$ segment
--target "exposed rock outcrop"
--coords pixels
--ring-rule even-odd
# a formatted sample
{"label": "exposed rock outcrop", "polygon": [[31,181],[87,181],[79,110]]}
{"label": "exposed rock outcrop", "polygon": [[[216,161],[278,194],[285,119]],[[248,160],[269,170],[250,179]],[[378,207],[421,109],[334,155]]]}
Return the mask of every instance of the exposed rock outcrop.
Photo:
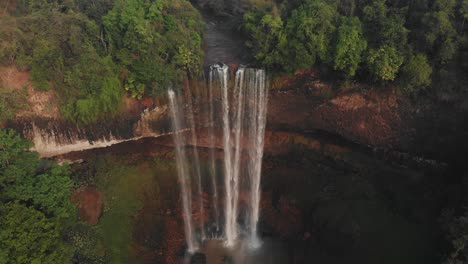
{"label": "exposed rock outcrop", "polygon": [[467,111],[456,105],[446,105],[429,98],[420,97],[416,102],[408,97],[400,94],[389,88],[378,89],[357,84],[345,91],[332,88],[332,84],[321,81],[314,72],[301,72],[290,78],[287,78],[275,86],[270,93],[268,119],[269,130],[293,131],[303,133],[322,131],[340,136],[348,140],[368,147],[395,150],[433,159],[448,161],[455,158],[452,153],[468,153],[468,149],[459,143],[468,136],[466,121],[468,115]]}
{"label": "exposed rock outcrop", "polygon": [[[315,71],[305,71],[274,83],[269,97],[266,145],[280,145],[287,137],[278,137],[278,132],[292,132],[302,135],[324,131],[332,135],[338,135],[345,139],[370,148],[388,149],[444,161],[455,158],[452,154],[462,151],[468,152],[459,141],[468,136],[464,125],[468,122],[459,122],[468,116],[464,110],[451,105],[433,105],[420,101],[416,103],[390,89],[360,89],[358,84],[346,91],[335,90],[331,84],[320,80]],[[13,127],[34,143],[34,150],[38,151],[42,157],[51,157],[75,151],[105,147],[131,140],[136,140],[147,137],[158,137],[172,133],[167,106],[163,103],[156,104],[150,99],[138,102],[127,99],[124,111],[116,116],[91,125],[79,126],[56,117],[43,115],[40,110],[36,116],[32,115],[34,111],[20,114],[16,121],[9,123],[6,127]],[[203,130],[206,120],[200,120],[196,114],[206,110],[207,103],[201,102],[200,109],[194,109],[199,138],[197,146],[208,147],[208,139]],[[29,83],[28,79],[19,72],[14,71],[11,81],[15,83],[18,78]],[[165,140],[165,145],[170,145],[170,140]],[[204,84],[197,83],[193,87],[197,87]]]}
{"label": "exposed rock outcrop", "polygon": [[79,151],[89,149],[107,147],[116,144],[131,140],[136,140],[145,137],[156,137],[170,133],[170,127],[167,114],[167,106],[160,106],[150,110],[146,110],[140,114],[125,113],[101,122],[84,126],[80,126],[63,120],[37,117],[29,119],[20,119],[6,125],[14,128],[24,136],[33,142],[33,150],[37,151],[42,157],[51,157],[75,151]]}

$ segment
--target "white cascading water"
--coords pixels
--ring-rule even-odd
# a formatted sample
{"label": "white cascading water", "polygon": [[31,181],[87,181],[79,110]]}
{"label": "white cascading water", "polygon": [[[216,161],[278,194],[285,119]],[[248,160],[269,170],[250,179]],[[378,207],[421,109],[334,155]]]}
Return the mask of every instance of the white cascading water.
{"label": "white cascading water", "polygon": [[175,142],[177,170],[179,182],[181,187],[181,192],[183,211],[184,225],[184,229],[188,251],[189,252],[195,252],[198,248],[198,244],[195,238],[192,219],[191,192],[189,168],[188,160],[186,154],[184,147],[186,145],[186,141],[183,135],[181,135],[182,131],[180,110],[176,101],[175,93],[172,89],[168,91],[171,117],[174,133],[174,140]]}
{"label": "white cascading water", "polygon": [[[223,113],[223,135],[225,186],[225,227],[226,245],[233,246],[238,236],[238,225],[239,209],[240,175],[243,171],[247,172],[250,195],[250,206],[248,214],[247,229],[249,233],[250,244],[254,247],[258,247],[260,243],[257,233],[257,228],[259,217],[259,210],[261,194],[260,184],[267,110],[267,100],[268,96],[265,71],[260,69],[251,69],[239,68],[236,74],[233,91],[231,97],[228,82],[228,67],[216,65],[211,69],[217,77],[222,96]],[[242,170],[241,156],[243,148],[247,149],[248,157],[245,170]],[[210,86],[215,85],[210,82]],[[243,143],[248,145],[242,146]]]}
{"label": "white cascading water", "polygon": [[[234,87],[233,105],[234,119],[233,131],[234,135],[233,139],[234,143],[230,145],[234,147],[234,158],[232,163],[233,167],[231,185],[233,195],[232,200],[232,217],[231,224],[237,226],[237,222],[239,199],[239,187],[241,166],[241,137],[243,125],[243,117],[244,103],[243,96],[244,92],[243,90],[244,70],[245,69],[241,68],[237,71],[236,75]],[[228,243],[229,246],[229,240]]]}
{"label": "white cascading water", "polygon": [[[200,161],[198,151],[196,147],[193,150],[193,161],[192,159],[194,173],[196,177],[197,187],[197,197],[199,211],[201,236],[202,240],[206,238],[204,226],[204,210],[203,199],[202,180],[200,166]],[[193,103],[192,94],[188,86],[186,97],[187,105],[188,119],[190,126],[191,142],[194,147],[198,145],[195,126],[195,120],[193,112]]]}
{"label": "white cascading water", "polygon": [[[218,192],[215,157],[214,153],[216,144],[215,121],[222,119],[222,139],[224,151],[223,161],[225,206],[224,211],[224,234],[225,244],[230,247],[235,245],[239,237],[246,237],[253,248],[259,247],[260,241],[257,232],[257,227],[260,214],[261,182],[261,173],[266,122],[268,90],[265,71],[260,69],[253,69],[240,67],[237,71],[232,87],[229,78],[229,68],[225,65],[214,65],[210,68],[208,91],[209,106],[207,116],[208,123],[209,165],[209,171],[213,188],[212,195],[215,225],[218,231],[220,219],[219,210],[217,206]],[[169,94],[173,124],[175,130],[176,154],[178,171],[181,187],[187,245],[191,253],[199,246],[195,237],[191,214],[191,199],[190,180],[193,176],[197,182],[198,197],[202,198],[201,176],[198,152],[194,149],[192,161],[195,169],[191,171],[184,147],[187,143],[178,131],[182,128],[180,124],[180,115],[174,92],[170,89]],[[190,125],[191,143],[197,145],[193,114],[194,106],[201,110],[201,105],[193,106],[191,98],[187,98],[187,108]],[[249,206],[242,215],[239,209],[240,191],[249,192]],[[216,94],[220,94],[221,108],[220,118],[216,120],[215,99]],[[201,238],[205,240],[203,217],[203,199],[200,203],[201,225]],[[238,221],[240,216],[246,216],[243,222],[246,226],[239,226]]]}
{"label": "white cascading water", "polygon": [[248,149],[250,165],[248,167],[248,171],[250,182],[251,205],[250,220],[250,242],[252,247],[258,247],[260,243],[257,232],[257,228],[259,217],[259,213],[261,193],[260,185],[261,181],[261,174],[264,143],[264,137],[266,124],[267,102],[267,93],[265,71],[249,69],[248,75],[250,75],[249,88],[246,96],[252,100],[252,108],[250,111],[250,132],[251,132],[249,148]]}
{"label": "white cascading water", "polygon": [[221,67],[217,66],[213,68],[216,70],[221,88],[222,105],[223,135],[224,157],[224,166],[225,188],[225,228],[226,244],[229,246],[233,246],[237,237],[237,218],[233,211],[233,198],[235,189],[233,187],[234,183],[233,174],[231,136],[230,115],[228,81],[228,72],[229,68],[225,65]]}
{"label": "white cascading water", "polygon": [[216,232],[220,231],[219,230],[219,220],[218,197],[218,192],[216,170],[215,155],[214,150],[215,152],[215,128],[214,111],[215,113],[214,104],[213,77],[213,73],[211,70],[209,73],[208,95],[209,105],[209,115],[208,113],[209,119],[209,150],[210,168],[210,172],[212,187],[212,199],[214,211],[215,216],[214,217]]}

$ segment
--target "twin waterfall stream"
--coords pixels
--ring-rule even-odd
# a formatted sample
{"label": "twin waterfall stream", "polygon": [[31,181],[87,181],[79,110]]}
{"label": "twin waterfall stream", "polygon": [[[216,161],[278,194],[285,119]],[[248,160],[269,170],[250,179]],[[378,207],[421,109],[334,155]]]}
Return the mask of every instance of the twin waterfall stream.
{"label": "twin waterfall stream", "polygon": [[[268,88],[265,70],[240,67],[231,79],[229,66],[223,65],[214,65],[210,67],[208,84],[203,93],[206,100],[202,101],[190,93],[185,96],[182,91],[169,90],[170,111],[174,133],[178,179],[180,183],[186,242],[188,252],[193,253],[200,249],[203,241],[211,239],[223,240],[226,247],[233,247],[239,240],[248,241],[250,247],[257,248],[261,243],[257,233],[261,190],[260,186],[267,108]],[[208,160],[205,165],[201,163],[197,147],[197,132],[200,128],[206,131],[209,149]],[[208,175],[210,190],[203,190],[204,173]],[[209,222],[204,223],[205,209],[210,208]],[[223,148],[222,159],[217,158],[217,148]],[[210,193],[209,206],[203,197],[203,193]],[[195,115],[202,120],[207,120],[204,125],[195,121]],[[242,194],[247,197],[242,197],[247,206],[240,207]],[[197,223],[193,218],[197,213],[200,217]],[[217,142],[222,142],[222,146],[218,146]],[[217,206],[222,199],[222,206]],[[221,179],[225,184],[218,183]]]}

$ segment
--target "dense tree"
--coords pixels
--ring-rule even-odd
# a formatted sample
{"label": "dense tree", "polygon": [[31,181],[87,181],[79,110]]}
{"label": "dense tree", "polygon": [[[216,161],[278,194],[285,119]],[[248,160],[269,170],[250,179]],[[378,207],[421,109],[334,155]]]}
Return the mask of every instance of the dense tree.
{"label": "dense tree", "polygon": [[66,106],[62,110],[63,115],[69,119],[76,120],[83,123],[89,123],[95,120],[103,114],[107,114],[115,112],[119,106],[123,92],[121,88],[122,86],[117,76],[116,69],[111,57],[99,57],[94,50],[90,48],[90,51],[86,53],[81,57],[80,61],[66,72],[65,84],[76,87],[80,87],[79,93],[69,95],[70,98],[75,98],[75,100],[70,100]]}
{"label": "dense tree", "polygon": [[48,215],[53,215],[58,219],[64,219],[70,217],[73,213],[73,208],[71,205],[69,200],[71,187],[73,186],[72,182],[69,177],[70,173],[69,169],[66,167],[54,165],[45,172],[34,176],[30,175],[26,175],[17,178],[15,182],[9,188],[5,190],[4,198],[8,200],[23,201],[27,201],[32,204],[36,208]]}
{"label": "dense tree", "polygon": [[60,240],[60,230],[57,230],[56,224],[43,213],[35,209],[19,203],[7,203],[0,206],[0,228],[0,263],[11,264],[62,263],[69,263],[71,258],[71,250]]}
{"label": "dense tree", "polygon": [[70,173],[68,167],[58,165],[52,162],[44,162],[39,159],[37,153],[28,151],[31,144],[10,130],[0,130],[0,227],[0,263],[66,263],[70,261],[71,255],[71,250],[61,238],[61,234],[66,227],[68,222],[73,218],[76,209],[70,203],[70,192],[73,185],[69,177]]}
{"label": "dense tree", "polygon": [[292,11],[291,16],[285,25],[285,32],[279,46],[285,61],[285,68],[290,71],[299,68],[310,67],[314,65],[318,62],[330,62],[332,53],[331,44],[331,37],[334,33],[336,29],[336,21],[338,17],[337,7],[325,1],[315,0],[308,0],[296,9]]}
{"label": "dense tree", "polygon": [[415,54],[410,57],[408,61],[404,64],[401,70],[402,73],[400,82],[402,87],[408,92],[413,92],[415,88],[424,88],[428,87],[431,83],[432,68],[427,58],[424,54]]}
{"label": "dense tree", "polygon": [[462,23],[461,25],[463,31],[465,24],[465,23],[468,18],[468,0],[462,0],[460,8],[460,14],[462,17]]}
{"label": "dense tree", "polygon": [[435,0],[432,6],[432,9],[423,16],[422,21],[424,27],[422,31],[423,47],[426,52],[430,52],[435,55],[437,60],[436,62],[444,64],[451,60],[454,56],[456,51],[456,42],[455,37],[457,33],[451,17],[454,13],[455,4],[456,4],[455,0]]}
{"label": "dense tree", "polygon": [[114,0],[98,0],[100,1],[94,0],[75,0],[76,6],[78,10],[82,12],[95,21],[100,24],[102,20],[100,19],[105,15],[106,15],[109,10],[111,10],[114,4]]}
{"label": "dense tree", "polygon": [[16,19],[12,17],[8,16],[4,16],[1,18],[0,29],[0,39],[3,41],[0,41],[0,62],[12,63],[15,59],[17,50],[20,45],[19,41],[20,41],[17,35],[16,30],[17,32],[16,25]]}
{"label": "dense tree", "polygon": [[4,87],[0,87],[0,124],[4,121],[9,120],[15,118],[16,113],[21,109],[26,106],[27,102],[26,97],[27,90],[26,92],[25,89],[15,89]]}
{"label": "dense tree", "polygon": [[345,72],[348,77],[354,76],[358,67],[362,60],[362,55],[367,47],[367,43],[365,39],[364,40],[362,25],[357,17],[353,17],[349,18],[345,17],[341,19],[341,24],[339,25],[337,37],[336,42],[336,48],[334,56],[334,68],[341,71]]}
{"label": "dense tree", "polygon": [[58,219],[67,219],[71,214],[72,207],[68,198],[72,187],[72,183],[69,177],[70,173],[68,167],[64,166],[59,166],[52,162],[48,163],[44,163],[39,160],[37,153],[28,151],[30,143],[20,137],[11,130],[0,130],[0,189],[2,192],[0,196],[0,201],[26,201],[35,208],[40,210],[48,215],[52,215]]}
{"label": "dense tree", "polygon": [[24,150],[30,147],[30,143],[22,139],[11,130],[0,130],[0,190],[4,190],[13,184],[19,179],[35,173],[36,169],[39,165],[39,162],[37,154],[32,152],[25,152]]}
{"label": "dense tree", "polygon": [[405,27],[405,21],[406,9],[392,8],[387,7],[386,0],[381,0],[377,1],[370,1],[372,2],[363,8],[363,20],[365,24],[366,35],[372,47],[375,48],[384,45],[394,46],[400,50],[405,50],[408,40],[408,34],[409,30]]}
{"label": "dense tree", "polygon": [[466,81],[463,70],[468,68],[465,58],[468,54],[467,27],[465,21],[468,16],[468,1],[462,0],[411,1],[407,2],[386,0],[371,1],[367,0],[297,0],[293,1],[259,1],[263,4],[252,4],[244,18],[244,25],[248,38],[247,44],[252,50],[258,62],[266,67],[279,71],[291,72],[296,69],[323,66],[343,73],[346,78],[352,77],[381,84],[390,83],[398,79],[396,86],[406,91],[417,91],[421,88],[432,86],[453,91],[464,87],[461,83]]}
{"label": "dense tree", "polygon": [[[155,95],[162,94],[169,84],[180,81],[187,71],[191,76],[199,74],[203,54],[201,50],[203,24],[197,11],[185,0],[134,0],[122,1],[106,0],[102,1],[84,0],[20,0],[15,11],[0,17],[0,49],[0,63],[14,63],[31,72],[34,86],[46,90],[51,88],[57,91],[61,104],[61,111],[65,117],[80,123],[96,122],[100,118],[118,110],[121,93],[126,90],[132,97],[141,98],[144,94]],[[238,0],[234,1],[218,0],[193,0],[199,4],[219,12],[229,12],[234,15],[243,14],[243,28],[248,38],[247,45],[260,65],[282,72],[291,72],[300,68],[322,67],[335,70],[347,78],[390,82],[399,78],[401,88],[426,86],[432,80],[431,84],[438,89],[461,90],[466,86],[457,80],[465,81],[464,72],[467,68],[466,58],[468,53],[467,36],[468,0],[421,0],[415,1],[371,0]],[[414,68],[415,60],[421,62],[423,57],[428,58],[420,69]],[[367,54],[365,63],[360,63],[361,53]],[[361,27],[353,22],[355,18],[362,22]]]}
{"label": "dense tree", "polygon": [[23,0],[18,2],[29,12],[41,11],[46,10],[55,10],[66,11],[71,10],[75,8],[75,2],[72,0]]}
{"label": "dense tree", "polygon": [[398,52],[396,48],[389,46],[384,45],[378,49],[373,49],[369,51],[368,59],[367,59],[369,70],[377,80],[389,81],[393,81],[396,77],[401,65],[403,64],[403,56]]}
{"label": "dense tree", "polygon": [[[18,43],[14,46],[15,51],[7,61],[15,61],[22,67],[31,71],[31,78],[35,87],[44,90],[54,88],[61,99],[62,105],[61,109],[64,116],[77,122],[89,122],[94,121],[103,115],[114,112],[118,109],[122,93],[122,86],[117,78],[118,74],[116,66],[110,57],[103,55],[103,47],[97,36],[99,36],[99,30],[96,24],[85,16],[81,14],[71,12],[67,13],[60,12],[54,9],[50,10],[47,9],[35,12],[30,15],[14,18],[17,29],[9,37]],[[86,109],[77,107],[79,100],[87,100]],[[110,100],[106,89],[113,92]],[[117,80],[111,82],[114,87],[109,87],[109,80]],[[109,98],[102,98],[107,94]]]}
{"label": "dense tree", "polygon": [[[357,78],[363,81],[370,81],[376,84],[388,83],[398,79],[398,86],[407,91],[418,91],[421,87],[433,86],[432,91],[446,89],[451,92],[464,89],[465,85],[464,69],[468,68],[466,59],[468,53],[466,20],[468,16],[468,0],[438,0],[434,1],[420,0],[416,1],[366,0],[296,0],[294,1],[261,1],[265,5],[257,5],[244,18],[244,25],[248,25],[248,45],[252,50],[260,64],[281,71],[290,71],[300,68],[309,68],[317,66],[324,66],[345,73],[346,78],[352,77],[358,72]],[[264,16],[275,17],[279,22],[273,31],[260,22]],[[363,48],[364,40],[367,44],[366,63],[359,63],[359,54]],[[361,33],[356,25],[350,26],[354,16],[363,24]],[[279,7],[279,14],[274,7],[277,3]],[[259,18],[250,14],[262,14]],[[353,43],[350,39],[361,40]]]}
{"label": "dense tree", "polygon": [[385,4],[386,0],[378,0],[376,1],[370,1],[370,3],[364,7],[362,11],[363,13],[362,17],[364,22],[365,22],[367,35],[374,41],[372,42],[376,42],[380,39],[378,37],[381,33],[380,29],[383,27],[381,25],[387,16],[387,8]]}
{"label": "dense tree", "polygon": [[145,94],[154,95],[162,94],[171,83],[180,81],[185,70],[196,77],[200,72],[202,60],[202,40],[201,36],[203,25],[199,13],[185,0],[170,1],[166,0],[93,1],[57,0],[21,0],[18,9],[24,10],[13,15],[0,16],[0,38],[7,40],[0,42],[0,64],[16,64],[25,70],[30,71],[34,87],[43,90],[55,89],[61,104],[60,109],[64,117],[78,123],[89,123],[94,122],[119,110],[121,98],[125,90],[135,97],[140,98]]}
{"label": "dense tree", "polygon": [[342,14],[349,17],[354,16],[356,12],[357,6],[356,0],[340,0],[342,1],[337,1],[338,3],[338,8],[341,14]]}
{"label": "dense tree", "polygon": [[264,65],[270,67],[281,67],[282,63],[282,59],[278,45],[283,32],[282,31],[283,23],[280,17],[269,14],[265,14],[254,12],[246,14],[244,18],[245,22],[245,30],[251,35],[251,39],[247,42],[247,46],[254,49],[255,58]]}
{"label": "dense tree", "polygon": [[194,75],[198,74],[200,70],[202,54],[201,47],[202,41],[201,37],[202,25],[200,16],[188,1],[180,0],[174,1],[164,0],[153,1],[133,0],[117,2],[111,11],[102,19],[110,42],[110,52],[115,55],[116,63],[123,66],[125,74],[125,88],[138,98],[145,92],[152,95],[161,94],[177,76],[177,69],[184,69]]}

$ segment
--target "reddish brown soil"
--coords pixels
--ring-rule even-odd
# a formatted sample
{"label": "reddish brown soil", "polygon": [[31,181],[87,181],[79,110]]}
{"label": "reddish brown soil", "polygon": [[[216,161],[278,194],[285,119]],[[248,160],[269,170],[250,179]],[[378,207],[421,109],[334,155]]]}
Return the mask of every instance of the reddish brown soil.
{"label": "reddish brown soil", "polygon": [[91,186],[86,186],[88,187],[83,187],[76,190],[72,195],[72,202],[75,203],[79,210],[79,214],[81,219],[89,224],[93,225],[97,224],[101,215],[102,211],[103,204],[102,195],[96,188]]}
{"label": "reddish brown soil", "polygon": [[332,88],[332,84],[320,81],[315,71],[300,71],[293,77],[276,80],[275,86],[270,95],[268,118],[268,124],[273,129],[284,129],[303,132],[321,130],[338,134],[346,138],[366,145],[383,146],[389,146],[395,144],[403,131],[408,125],[403,123],[407,121],[400,115],[408,105],[407,100],[390,89],[374,90],[362,90],[356,85],[351,89],[344,91]]}
{"label": "reddish brown soil", "polygon": [[417,101],[401,94],[391,87],[372,87],[357,83],[353,83],[344,88],[331,82],[323,81],[316,71],[299,71],[295,75],[275,80],[269,97],[268,126],[270,130],[292,131],[303,133],[322,131],[340,136],[361,145],[382,148],[410,153],[436,160],[450,161],[464,155],[453,154],[462,151],[468,154],[468,148],[464,147],[459,143],[466,139],[468,109],[465,104],[467,100],[465,95],[460,95],[457,100],[449,104],[431,96],[418,95]]}
{"label": "reddish brown soil", "polygon": [[403,127],[399,109],[400,105],[400,99],[396,94],[389,92],[379,92],[368,91],[360,93],[342,94],[315,108],[310,117],[314,124],[324,130],[338,133],[344,135],[348,138],[370,145],[378,146],[394,144],[398,139],[399,133]]}
{"label": "reddish brown soil", "polygon": [[28,103],[27,107],[21,110],[17,114],[17,118],[24,118],[39,117],[56,119],[60,117],[57,98],[53,91],[39,91],[33,88],[31,82],[30,73],[26,71],[21,71],[15,66],[4,67],[6,66],[0,68],[0,89],[15,89],[20,90],[24,89],[24,92],[27,93],[27,99]]}
{"label": "reddish brown soil", "polygon": [[15,10],[17,5],[17,1],[15,0],[0,0],[0,17],[5,15],[9,15],[7,14],[10,13]]}
{"label": "reddish brown soil", "polygon": [[[29,71],[21,71],[14,65],[10,66],[0,66],[0,89],[12,89],[23,90],[27,95],[27,100],[28,104],[25,108],[20,110],[17,114],[17,119],[29,120],[42,119],[49,119],[54,120],[61,119],[61,116],[59,108],[59,101],[54,90],[46,91],[40,91],[34,88],[31,81],[31,77]],[[121,113],[129,113],[138,116],[144,108],[152,108],[155,104],[155,98],[146,97],[141,101],[127,96],[122,97]]]}

